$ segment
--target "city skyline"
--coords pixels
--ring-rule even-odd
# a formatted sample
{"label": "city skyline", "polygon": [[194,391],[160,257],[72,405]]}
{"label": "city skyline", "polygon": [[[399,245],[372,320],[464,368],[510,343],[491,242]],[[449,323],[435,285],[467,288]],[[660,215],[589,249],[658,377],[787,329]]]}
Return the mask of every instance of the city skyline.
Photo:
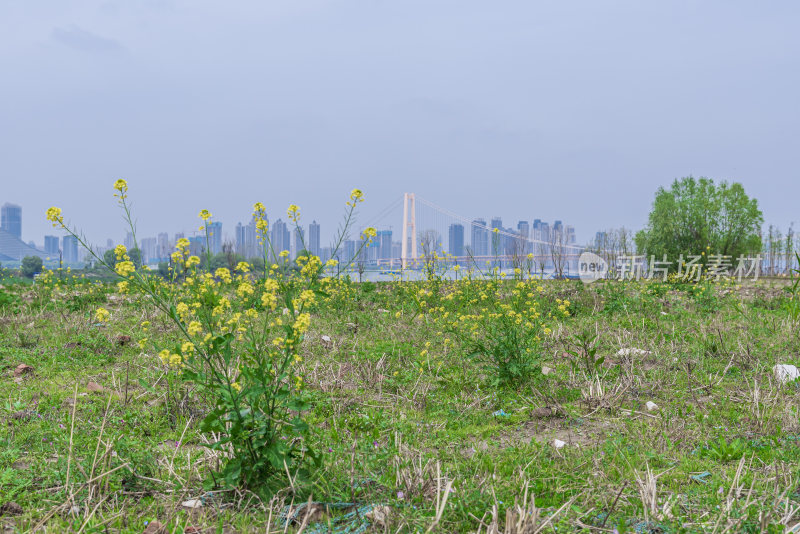
{"label": "city skyline", "polygon": [[[545,242],[550,239],[550,224],[539,219],[519,220],[515,228],[503,226],[503,217],[493,216],[489,225],[484,219],[476,218],[466,224],[457,222],[437,228],[435,224],[420,227],[418,238],[424,240],[434,236],[433,249],[456,256],[476,255],[485,256],[496,252],[500,255],[517,254],[519,250],[514,249],[515,235]],[[208,221],[209,233],[207,241],[205,232],[198,229],[188,234],[193,254],[204,253],[208,245],[212,254],[220,254],[225,246],[229,246],[231,251],[247,258],[260,257],[259,233],[256,228],[255,221],[252,217],[246,225],[239,221],[234,228],[232,236],[223,221]],[[302,224],[299,233],[294,224],[279,218],[269,225],[269,235],[276,253],[287,249],[294,258],[305,244],[305,249],[327,259],[331,246],[322,246],[322,225],[314,219],[309,224]],[[69,235],[55,235],[48,233],[39,241],[31,240],[26,244],[37,249],[34,253],[52,261],[59,259],[71,264],[83,262],[89,254],[79,246],[77,241]],[[188,235],[184,231],[171,232],[159,230],[155,236],[137,233],[137,244],[144,261],[151,264],[168,260],[177,240]],[[394,223],[378,225],[377,234],[370,249],[365,251],[362,260],[375,261],[398,258],[400,254],[400,235],[393,232]],[[7,203],[2,206],[2,231],[9,229],[21,234],[24,223],[21,206]],[[134,248],[133,234],[128,230],[123,240],[106,239],[104,244],[90,243],[100,255],[120,242],[130,249]],[[359,239],[346,239],[343,245],[344,256],[359,248]],[[577,243],[573,226],[567,224],[564,244],[573,245]],[[561,231],[562,220],[555,220],[551,229]],[[524,250],[534,249],[531,242]],[[492,234],[495,229],[501,231],[500,235]],[[6,261],[13,258],[5,256]]]}

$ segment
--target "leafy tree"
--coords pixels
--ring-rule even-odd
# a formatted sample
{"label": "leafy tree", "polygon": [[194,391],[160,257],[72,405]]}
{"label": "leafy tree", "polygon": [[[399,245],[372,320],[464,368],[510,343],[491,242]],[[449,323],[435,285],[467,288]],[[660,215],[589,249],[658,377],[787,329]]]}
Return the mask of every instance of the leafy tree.
{"label": "leafy tree", "polygon": [[[211,272],[215,271],[220,268],[230,268],[230,264],[228,256],[224,253],[219,253],[211,257],[210,266]],[[206,265],[201,260],[201,265],[204,266]]]}
{"label": "leafy tree", "polygon": [[733,261],[741,254],[757,254],[761,249],[760,228],[764,221],[756,199],[749,198],[740,183],[728,183],[724,181],[716,185],[712,179],[702,177],[698,180],[690,176],[674,181],[669,189],[659,188],[656,194],[647,227],[636,234],[635,240],[638,251],[648,256],[654,255],[659,261],[665,254],[668,261],[675,262],[681,254],[685,257],[703,254],[702,262],[706,263],[708,254],[730,255]]}
{"label": "leafy tree", "polygon": [[112,269],[116,264],[117,263],[115,251],[112,249],[110,249],[105,251],[103,256],[105,263],[109,265]]}
{"label": "leafy tree", "polygon": [[21,270],[23,275],[29,278],[33,278],[35,274],[36,274],[42,271],[43,261],[41,257],[35,256],[27,256],[22,259],[21,265]]}
{"label": "leafy tree", "polygon": [[140,248],[134,248],[128,251],[130,259],[138,269],[142,266],[142,256]]}

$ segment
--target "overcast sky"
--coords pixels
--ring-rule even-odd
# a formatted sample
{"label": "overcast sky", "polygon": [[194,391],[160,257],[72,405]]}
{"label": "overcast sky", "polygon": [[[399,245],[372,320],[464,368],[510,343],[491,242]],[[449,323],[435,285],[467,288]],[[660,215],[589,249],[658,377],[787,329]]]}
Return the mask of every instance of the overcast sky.
{"label": "overcast sky", "polygon": [[[263,200],[274,220],[292,201],[323,224],[323,239],[328,239],[350,189],[360,186],[365,191],[364,217],[383,209],[407,190],[466,217],[502,216],[507,227],[522,219],[561,219],[576,226],[581,243],[605,227],[643,227],[657,187],[687,174],[739,181],[758,199],[767,221],[786,227],[800,217],[800,4],[795,1],[502,1],[470,0],[250,1],[156,0],[126,1],[0,0],[0,201],[23,205],[23,239],[39,242],[52,230],[44,219],[45,208],[56,204],[94,240],[122,239],[124,231],[110,187],[119,176],[129,181],[142,236],[195,229],[199,208],[211,209],[230,235],[236,222],[248,220],[252,202]],[[399,231],[400,211],[394,221],[381,221]]]}

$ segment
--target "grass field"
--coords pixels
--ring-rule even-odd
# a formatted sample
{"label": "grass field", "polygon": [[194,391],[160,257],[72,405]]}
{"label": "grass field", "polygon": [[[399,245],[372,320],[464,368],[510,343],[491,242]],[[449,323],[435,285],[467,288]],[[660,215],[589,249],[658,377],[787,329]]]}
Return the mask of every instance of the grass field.
{"label": "grass field", "polygon": [[[215,438],[199,424],[215,401],[162,363],[150,341],[178,339],[176,324],[137,293],[118,293],[114,285],[81,280],[47,285],[6,278],[0,291],[0,500],[2,525],[7,531],[156,532],[160,523],[166,532],[363,532],[574,532],[782,532],[796,522],[800,505],[800,426],[797,383],[780,384],[771,369],[777,364],[800,364],[800,341],[783,281],[674,283],[546,281],[521,304],[536,307],[535,338],[519,340],[519,350],[530,349],[521,367],[504,366],[470,345],[507,314],[519,281],[451,282],[336,283],[311,310],[311,324],[297,350],[303,360],[296,367],[308,399],[306,445],[318,453],[321,461],[304,476],[279,472],[280,486],[267,493],[213,482],[227,451],[204,446]],[[447,317],[471,307],[485,310],[482,298],[493,302],[498,316],[471,314],[473,335],[458,337]],[[291,522],[279,519],[286,507],[308,502]],[[95,319],[99,306],[111,312],[107,321]]]}

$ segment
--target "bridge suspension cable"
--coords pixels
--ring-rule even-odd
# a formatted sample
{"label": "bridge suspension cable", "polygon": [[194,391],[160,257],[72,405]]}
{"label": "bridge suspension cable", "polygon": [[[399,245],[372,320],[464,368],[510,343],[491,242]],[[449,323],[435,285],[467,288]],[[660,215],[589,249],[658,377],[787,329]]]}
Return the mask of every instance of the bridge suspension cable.
{"label": "bridge suspension cable", "polygon": [[[415,197],[422,204],[441,213],[465,223],[471,227],[476,227],[484,229],[494,232],[494,229],[484,225],[475,224],[474,221],[453,212],[435,204],[421,197]],[[548,241],[531,238],[533,237],[509,232],[503,229],[497,229],[497,234],[515,239],[524,239],[530,243],[548,245],[554,244]],[[583,251],[586,247],[577,245],[557,244],[557,246],[567,249],[571,249]]]}

